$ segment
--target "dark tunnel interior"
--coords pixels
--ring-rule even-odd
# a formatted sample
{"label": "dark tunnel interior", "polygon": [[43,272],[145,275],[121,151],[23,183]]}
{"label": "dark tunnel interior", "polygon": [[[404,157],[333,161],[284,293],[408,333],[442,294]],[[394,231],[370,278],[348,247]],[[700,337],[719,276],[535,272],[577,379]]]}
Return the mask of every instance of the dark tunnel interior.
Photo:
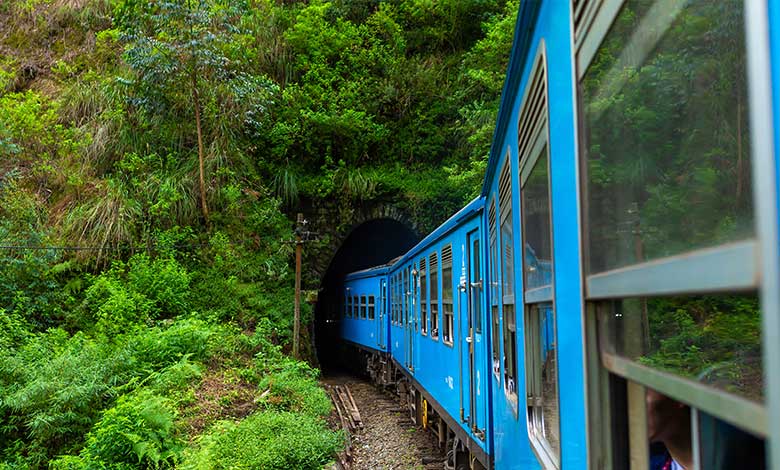
{"label": "dark tunnel interior", "polygon": [[341,368],[338,357],[340,316],[339,306],[342,281],[348,273],[383,264],[404,253],[414,246],[420,240],[413,230],[401,223],[391,219],[376,219],[361,224],[351,232],[334,256],[322,281],[314,313],[314,337],[318,360],[323,373],[328,373]]}

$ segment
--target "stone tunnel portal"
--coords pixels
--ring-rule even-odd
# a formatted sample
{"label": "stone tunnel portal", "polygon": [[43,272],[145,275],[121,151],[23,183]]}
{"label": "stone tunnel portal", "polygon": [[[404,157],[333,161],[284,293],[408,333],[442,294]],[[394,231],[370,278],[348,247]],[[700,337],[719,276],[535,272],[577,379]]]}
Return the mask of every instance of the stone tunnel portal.
{"label": "stone tunnel portal", "polygon": [[322,280],[314,313],[315,345],[320,366],[324,372],[340,367],[337,351],[339,347],[338,324],[340,313],[340,300],[341,284],[348,273],[383,264],[404,253],[410,249],[419,241],[419,237],[407,225],[392,219],[385,218],[370,220],[359,225],[349,234],[334,255]]}

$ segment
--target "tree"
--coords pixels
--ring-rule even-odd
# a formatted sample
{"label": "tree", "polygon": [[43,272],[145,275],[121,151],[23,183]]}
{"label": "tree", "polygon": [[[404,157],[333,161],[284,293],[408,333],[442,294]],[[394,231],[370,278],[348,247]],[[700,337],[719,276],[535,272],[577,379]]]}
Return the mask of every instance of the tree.
{"label": "tree", "polygon": [[182,102],[190,100],[197,138],[198,172],[199,197],[203,219],[209,226],[209,213],[205,172],[204,127],[202,120],[203,108],[202,97],[204,90],[216,89],[219,82],[229,80],[235,73],[226,54],[231,36],[236,29],[231,22],[239,16],[241,6],[229,1],[224,4],[213,4],[203,0],[175,0],[159,2],[147,2],[143,0],[126,0],[119,10],[118,23],[129,46],[125,53],[125,60],[135,74],[136,104],[151,113],[173,113],[188,112]]}

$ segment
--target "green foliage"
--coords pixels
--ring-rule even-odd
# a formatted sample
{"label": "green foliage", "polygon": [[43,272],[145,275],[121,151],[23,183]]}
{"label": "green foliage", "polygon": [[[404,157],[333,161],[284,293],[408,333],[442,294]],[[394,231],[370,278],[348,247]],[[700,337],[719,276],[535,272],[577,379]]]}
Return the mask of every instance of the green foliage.
{"label": "green foliage", "polygon": [[258,386],[262,389],[271,391],[265,401],[267,408],[278,411],[287,411],[305,414],[314,417],[324,418],[331,412],[331,403],[330,399],[317,383],[318,371],[304,363],[290,359],[286,359],[273,363],[265,376]]}
{"label": "green foliage", "polygon": [[273,470],[302,469],[319,469],[330,460],[343,441],[340,435],[329,430],[324,421],[314,417],[286,412],[266,412],[256,413],[237,424],[229,422],[220,423],[209,433],[202,437],[199,448],[185,458],[182,468],[199,469],[259,468]]}
{"label": "green foliage", "polygon": [[[346,225],[360,206],[389,200],[417,218],[423,230],[433,228],[475,194],[481,181],[517,9],[517,1],[319,0],[307,2],[220,0],[149,2],[138,0],[14,0],[0,3],[0,16],[14,19],[0,39],[7,54],[0,64],[0,240],[8,246],[77,245],[90,248],[73,253],[48,250],[0,251],[0,466],[28,468],[160,468],[185,463],[190,467],[320,468],[342,442],[320,418],[331,410],[327,396],[318,388],[316,370],[285,357],[292,319],[291,222],[282,212],[328,200]],[[269,390],[258,411],[244,422],[220,424],[201,439],[190,435],[180,411],[193,403],[198,381],[217,368],[240,367],[227,373]],[[201,115],[205,193],[212,223],[207,232],[201,228],[196,108]],[[311,321],[311,305],[302,305],[303,321]],[[198,447],[184,452],[188,439]]]}
{"label": "green foliage", "polygon": [[648,301],[648,320],[650,327],[650,336],[649,354],[641,358],[641,363],[706,382],[739,394],[761,397],[761,317],[757,298],[749,296],[733,296],[659,298]]}
{"label": "green foliage", "polygon": [[150,302],[150,307],[157,317],[169,317],[183,314],[189,311],[188,295],[190,284],[190,274],[174,258],[157,258],[153,260],[143,253],[132,257],[128,264],[129,268],[127,275],[130,287],[138,292],[143,292]]}
{"label": "green foliage", "polygon": [[105,411],[87,437],[85,446],[78,459],[67,458],[60,462],[55,461],[51,467],[64,469],[87,468],[173,468],[183,447],[183,442],[175,433],[174,422],[177,413],[168,399],[146,391],[142,391],[120,397],[115,406]]}

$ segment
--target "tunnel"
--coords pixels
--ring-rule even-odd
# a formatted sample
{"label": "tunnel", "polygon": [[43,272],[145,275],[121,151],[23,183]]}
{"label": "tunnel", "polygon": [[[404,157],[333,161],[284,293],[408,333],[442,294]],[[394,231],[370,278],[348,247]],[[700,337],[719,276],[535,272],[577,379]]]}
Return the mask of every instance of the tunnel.
{"label": "tunnel", "polygon": [[314,312],[314,341],[318,361],[324,375],[342,369],[344,365],[339,359],[339,329],[341,284],[348,273],[384,264],[408,251],[419,241],[418,235],[406,225],[393,219],[383,218],[365,222],[353,229],[334,255],[321,282],[318,298]]}

